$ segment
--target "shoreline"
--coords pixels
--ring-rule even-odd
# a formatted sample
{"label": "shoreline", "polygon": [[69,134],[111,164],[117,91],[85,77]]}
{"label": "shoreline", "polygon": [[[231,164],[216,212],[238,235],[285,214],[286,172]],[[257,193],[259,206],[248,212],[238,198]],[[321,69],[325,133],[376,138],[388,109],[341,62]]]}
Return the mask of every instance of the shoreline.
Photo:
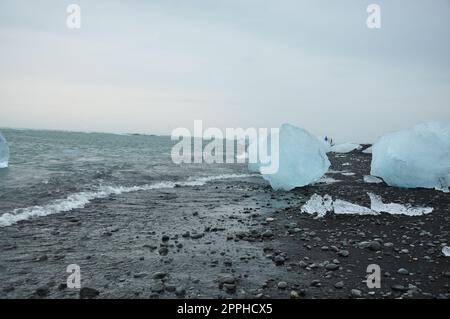
{"label": "shoreline", "polygon": [[[352,171],[354,175],[331,174],[339,182],[308,186],[288,192],[274,192],[260,177],[250,177],[243,180],[217,180],[203,186],[181,187],[123,194],[94,200],[84,208],[21,222],[0,231],[0,298],[222,298],[450,298],[450,258],[441,256],[441,246],[447,244],[450,233],[450,202],[448,194],[428,189],[399,189],[380,184],[364,183],[363,176],[368,174],[371,155],[356,151],[348,154],[329,155],[334,171]],[[367,192],[378,194],[387,202],[433,207],[433,213],[415,217],[399,215],[338,215],[330,213],[321,218],[300,213],[301,208],[313,194],[326,195],[368,207],[370,202]],[[381,289],[369,289],[364,281],[369,264],[378,264],[381,269]],[[64,287],[68,276],[66,269],[69,264],[80,265],[82,290]]]}

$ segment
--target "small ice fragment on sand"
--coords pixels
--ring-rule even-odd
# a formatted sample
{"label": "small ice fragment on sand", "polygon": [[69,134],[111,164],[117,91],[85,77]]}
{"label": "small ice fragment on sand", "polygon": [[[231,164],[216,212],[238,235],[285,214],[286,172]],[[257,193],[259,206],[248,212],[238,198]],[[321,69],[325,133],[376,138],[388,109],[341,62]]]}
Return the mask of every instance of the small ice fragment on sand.
{"label": "small ice fragment on sand", "polygon": [[371,146],[367,148],[362,151],[362,153],[368,154],[372,154],[372,146]]}
{"label": "small ice fragment on sand", "polygon": [[302,206],[301,211],[303,213],[313,214],[317,213],[317,218],[324,217],[329,212],[333,212],[336,214],[370,215],[377,215],[382,212],[392,214],[399,214],[411,216],[418,216],[431,213],[434,208],[426,207],[414,207],[393,203],[387,204],[383,203],[381,197],[372,193],[368,193],[371,201],[371,207],[369,208],[338,199],[334,200],[329,195],[321,196],[317,194],[312,195],[310,199]]}
{"label": "small ice fragment on sand", "polygon": [[345,176],[352,176],[356,174],[352,172],[351,172],[342,172],[341,174]]}
{"label": "small ice fragment on sand", "polygon": [[345,143],[341,144],[335,145],[330,148],[330,151],[336,153],[348,153],[354,150],[358,150],[362,148],[362,146],[358,144],[354,143]]}
{"label": "small ice fragment on sand", "polygon": [[377,195],[372,193],[368,193],[371,201],[371,209],[376,212],[380,213],[383,212],[391,214],[399,214],[411,216],[419,216],[433,212],[433,208],[429,207],[413,207],[396,203],[391,203],[387,204],[382,201],[381,197]]}
{"label": "small ice fragment on sand", "polygon": [[442,248],[442,252],[445,257],[450,257],[450,246],[445,246]]}
{"label": "small ice fragment on sand", "polygon": [[376,215],[377,213],[368,208],[358,205],[342,200],[338,199],[333,201],[332,197],[328,195],[322,196],[315,194],[311,196],[311,197],[306,204],[301,207],[301,212],[311,214],[317,213],[317,218],[323,217],[327,214],[325,213],[334,211],[334,213],[339,214],[343,214]]}
{"label": "small ice fragment on sand", "polygon": [[364,182],[369,183],[382,183],[383,181],[381,179],[371,175],[365,175],[363,179],[364,179]]}
{"label": "small ice fragment on sand", "polygon": [[337,214],[347,214],[368,215],[377,215],[377,213],[370,209],[363,206],[362,206],[345,201],[344,200],[336,199],[333,203],[334,213]]}
{"label": "small ice fragment on sand", "polygon": [[331,177],[327,177],[325,176],[320,179],[320,180],[313,184],[332,184],[338,182],[340,182],[340,180],[337,180]]}
{"label": "small ice fragment on sand", "polygon": [[348,162],[346,162],[341,165],[343,166],[348,166],[352,165]]}
{"label": "small ice fragment on sand", "polygon": [[311,214],[317,213],[317,218],[322,217],[326,215],[326,213],[332,211],[332,200],[331,196],[327,195],[323,197],[317,194],[315,194],[311,196],[311,197],[307,202],[307,203],[302,206],[301,211],[302,213],[306,213]]}

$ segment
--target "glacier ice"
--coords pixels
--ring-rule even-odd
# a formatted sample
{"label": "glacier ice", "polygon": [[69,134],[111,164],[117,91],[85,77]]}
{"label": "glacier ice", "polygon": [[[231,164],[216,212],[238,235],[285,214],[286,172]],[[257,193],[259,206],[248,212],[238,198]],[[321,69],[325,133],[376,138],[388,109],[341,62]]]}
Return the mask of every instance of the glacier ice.
{"label": "glacier ice", "polygon": [[367,183],[382,183],[383,181],[381,179],[371,175],[365,175],[363,178],[364,182]]}
{"label": "glacier ice", "polygon": [[450,248],[449,246],[445,246],[442,248],[442,252],[445,257],[450,257]]}
{"label": "glacier ice", "polygon": [[332,196],[327,195],[323,196],[323,197],[317,194],[315,194],[311,196],[311,198],[302,206],[301,211],[302,213],[306,213],[311,214],[317,213],[317,217],[321,217],[325,216],[327,212],[329,212],[333,210],[333,201],[331,197]]}
{"label": "glacier ice", "polygon": [[301,207],[301,213],[317,214],[316,218],[324,217],[329,212],[333,212],[337,214],[368,215],[377,215],[381,213],[396,214],[412,216],[418,216],[431,213],[434,209],[431,207],[413,207],[410,205],[404,205],[396,203],[391,203],[387,204],[383,202],[380,196],[372,193],[367,193],[371,202],[370,208],[339,199],[333,200],[330,195],[326,195],[322,196],[317,194],[312,195],[308,201]]}
{"label": "glacier ice", "polygon": [[371,201],[371,209],[376,212],[379,213],[383,212],[391,214],[398,214],[412,216],[419,216],[433,212],[433,208],[429,207],[412,207],[409,205],[404,205],[396,203],[391,203],[387,204],[383,202],[380,196],[372,193],[368,193]]}
{"label": "glacier ice", "polygon": [[[296,187],[304,186],[318,181],[327,171],[330,165],[324,144],[314,136],[305,130],[289,124],[283,124],[280,129],[278,134],[272,138],[278,138],[279,145],[278,162],[279,160],[278,171],[267,173],[264,172],[264,164],[256,164],[250,163],[248,168],[252,172],[258,171],[262,174],[263,178],[269,182],[273,189],[288,191]],[[258,143],[259,154],[263,151],[270,151],[264,154],[270,154],[271,146],[272,145],[270,136],[266,139],[267,143]],[[271,161],[276,157],[272,154]]]}
{"label": "glacier ice", "polygon": [[351,203],[343,200],[337,199],[333,202],[333,207],[335,215],[336,214],[345,214],[366,215],[376,215],[377,213],[373,211],[373,210],[366,207]]}
{"label": "glacier ice", "polygon": [[440,190],[447,191],[450,185],[450,122],[446,123],[440,122],[430,122],[417,125],[411,129],[407,129],[383,135],[372,147],[372,152],[371,175],[381,177],[388,185],[392,186],[410,188],[420,187],[427,188],[435,188]]}
{"label": "glacier ice", "polygon": [[353,143],[342,143],[344,144],[339,144],[332,146],[331,145],[330,151],[336,153],[348,153],[354,150],[358,150],[362,148],[363,147],[359,144]]}
{"label": "glacier ice", "polygon": [[4,168],[8,167],[9,157],[9,147],[5,139],[0,132],[0,168]]}

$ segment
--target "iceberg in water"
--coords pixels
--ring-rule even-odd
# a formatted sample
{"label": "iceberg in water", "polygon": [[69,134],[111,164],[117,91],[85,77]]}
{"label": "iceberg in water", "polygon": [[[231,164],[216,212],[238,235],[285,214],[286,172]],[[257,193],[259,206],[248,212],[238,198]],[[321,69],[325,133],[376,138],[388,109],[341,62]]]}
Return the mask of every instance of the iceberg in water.
{"label": "iceberg in water", "polygon": [[362,148],[363,147],[359,144],[353,143],[342,143],[344,144],[340,144],[334,145],[330,147],[330,151],[336,153],[348,153],[354,150],[358,150]]}
{"label": "iceberg in water", "polygon": [[450,123],[431,122],[420,124],[410,129],[403,130],[387,134],[383,136],[373,145],[372,152],[371,175],[381,177],[388,185],[392,186],[410,188],[420,187],[429,188],[435,188],[440,190],[447,191],[450,185]]}
{"label": "iceberg in water", "polygon": [[0,168],[4,168],[8,167],[9,155],[9,147],[5,139],[0,132]]}
{"label": "iceberg in water", "polygon": [[[252,172],[260,172],[265,180],[269,182],[273,189],[278,190],[290,190],[296,187],[304,186],[318,181],[328,170],[330,163],[326,154],[326,149],[324,143],[305,130],[288,124],[283,124],[280,129],[278,134],[273,136],[274,139],[278,139],[279,144],[278,151],[278,156],[271,156],[271,161],[270,165],[273,166],[273,160],[278,159],[278,169],[274,172],[265,172],[265,166],[259,162],[257,163],[249,163],[249,170]],[[271,143],[271,136],[258,143],[259,153],[269,154],[274,143]]]}

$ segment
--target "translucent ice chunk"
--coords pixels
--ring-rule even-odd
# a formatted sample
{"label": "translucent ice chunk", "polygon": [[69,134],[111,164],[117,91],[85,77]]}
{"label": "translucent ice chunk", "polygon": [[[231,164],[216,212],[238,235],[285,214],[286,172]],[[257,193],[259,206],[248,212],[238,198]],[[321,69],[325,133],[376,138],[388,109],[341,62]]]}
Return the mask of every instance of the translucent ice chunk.
{"label": "translucent ice chunk", "polygon": [[249,165],[249,170],[253,172],[258,171],[262,173],[264,179],[268,181],[274,190],[289,190],[316,182],[326,173],[330,165],[324,144],[314,136],[305,130],[288,124],[283,124],[280,129],[278,135],[272,138],[278,138],[279,148],[279,152],[278,157],[271,153],[271,149],[272,141],[268,138],[268,143],[259,143],[258,148],[262,147],[264,151],[268,150],[267,154],[271,154],[271,166],[274,159],[278,158],[279,163],[277,172],[271,173],[264,173],[264,165],[251,163]]}
{"label": "translucent ice chunk", "polygon": [[430,122],[407,129],[384,135],[373,145],[371,169],[371,175],[382,177],[385,182],[391,186],[411,188],[419,187],[440,189],[447,192],[450,185],[450,123]]}

